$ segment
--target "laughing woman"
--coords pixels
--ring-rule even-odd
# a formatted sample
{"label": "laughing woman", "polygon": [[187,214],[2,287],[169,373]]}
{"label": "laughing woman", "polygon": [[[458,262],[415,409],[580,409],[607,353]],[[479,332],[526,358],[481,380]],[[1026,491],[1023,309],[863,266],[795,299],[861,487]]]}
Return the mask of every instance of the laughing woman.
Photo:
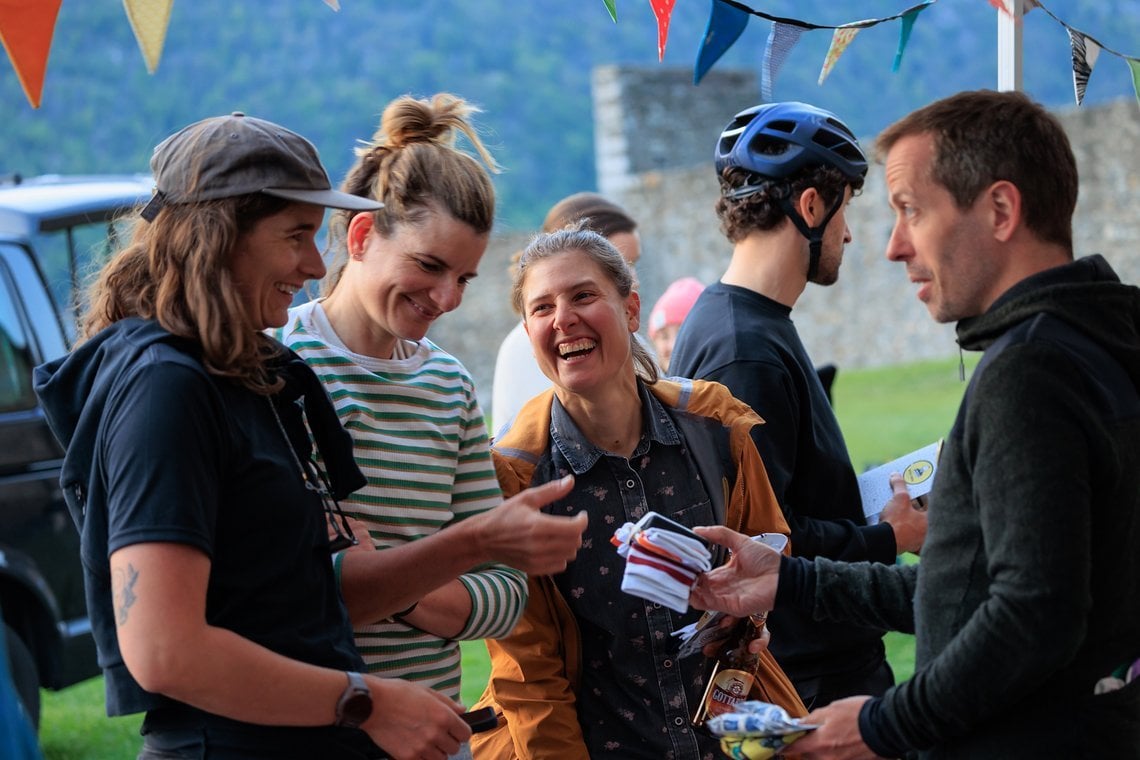
{"label": "laughing woman", "polygon": [[[751,534],[788,531],[748,430],[761,419],[718,384],[659,380],[655,364],[634,335],[639,326],[640,304],[630,269],[613,245],[595,232],[572,227],[537,237],[524,252],[516,269],[512,299],[523,319],[536,359],[555,387],[527,403],[493,446],[496,470],[505,494],[574,475],[574,491],[544,509],[552,515],[571,516],[589,508],[591,516],[580,553],[562,573],[530,578],[530,600],[521,621],[509,637],[488,643],[493,667],[481,704],[494,704],[500,715],[499,730],[472,738],[476,758],[623,758],[712,758],[720,754],[716,740],[689,725],[704,689],[702,657],[678,659],[672,632],[698,618],[694,610],[681,615],[620,591],[624,563],[609,541],[616,528],[653,510],[687,526],[724,523]],[[764,651],[759,672],[760,695],[800,716],[804,708],[777,663]]]}

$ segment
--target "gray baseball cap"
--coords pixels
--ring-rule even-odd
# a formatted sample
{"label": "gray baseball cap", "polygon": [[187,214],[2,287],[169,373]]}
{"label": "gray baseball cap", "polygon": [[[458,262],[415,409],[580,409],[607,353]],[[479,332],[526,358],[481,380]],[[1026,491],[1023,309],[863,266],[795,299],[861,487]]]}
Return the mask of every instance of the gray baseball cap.
{"label": "gray baseball cap", "polygon": [[191,203],[257,193],[262,193],[294,201],[347,210],[366,211],[380,209],[383,203],[334,190],[314,146],[303,137],[276,124],[236,112],[230,115],[210,118],[191,124],[167,138],[155,148],[150,164],[155,181],[155,194],[140,214],[150,222],[164,206]]}

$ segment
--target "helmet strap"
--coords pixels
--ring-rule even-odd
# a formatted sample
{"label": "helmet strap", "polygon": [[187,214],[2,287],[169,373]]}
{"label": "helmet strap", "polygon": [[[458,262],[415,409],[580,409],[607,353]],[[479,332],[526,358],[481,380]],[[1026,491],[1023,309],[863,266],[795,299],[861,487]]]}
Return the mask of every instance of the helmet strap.
{"label": "helmet strap", "polygon": [[780,207],[800,232],[809,242],[809,256],[807,273],[806,277],[809,282],[816,276],[822,251],[822,242],[825,229],[844,201],[841,195],[825,215],[821,223],[814,227],[808,227],[807,223],[787,198],[781,198]]}

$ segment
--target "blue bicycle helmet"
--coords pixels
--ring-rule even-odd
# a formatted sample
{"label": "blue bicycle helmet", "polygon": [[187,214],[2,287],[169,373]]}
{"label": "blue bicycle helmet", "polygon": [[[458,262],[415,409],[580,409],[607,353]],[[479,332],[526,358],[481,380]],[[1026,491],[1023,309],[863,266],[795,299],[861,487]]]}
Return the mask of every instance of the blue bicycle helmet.
{"label": "blue bicycle helmet", "polygon": [[727,168],[741,168],[752,175],[742,186],[725,190],[726,197],[741,200],[765,189],[809,242],[807,279],[812,282],[818,270],[824,230],[844,200],[838,197],[818,226],[809,227],[790,201],[790,178],[802,170],[817,167],[835,168],[852,184],[859,183],[868,171],[867,159],[850,129],[830,112],[799,102],[783,102],[759,105],[738,113],[722,132],[715,149],[715,167],[719,178]]}
{"label": "blue bicycle helmet", "polygon": [[807,167],[828,166],[837,169],[850,181],[857,181],[866,175],[868,164],[866,157],[851,130],[832,113],[801,102],[782,102],[759,105],[738,113],[722,132],[716,146],[715,167],[719,177],[727,167],[738,167],[769,179],[785,179]]}

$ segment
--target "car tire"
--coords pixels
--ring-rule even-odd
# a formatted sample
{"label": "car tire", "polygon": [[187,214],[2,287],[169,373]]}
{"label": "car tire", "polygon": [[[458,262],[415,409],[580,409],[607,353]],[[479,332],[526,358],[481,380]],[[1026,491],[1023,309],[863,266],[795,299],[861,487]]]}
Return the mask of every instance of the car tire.
{"label": "car tire", "polygon": [[6,644],[12,681],[16,692],[22,703],[34,729],[38,731],[41,705],[38,674],[32,654],[17,633],[10,626],[5,625]]}

